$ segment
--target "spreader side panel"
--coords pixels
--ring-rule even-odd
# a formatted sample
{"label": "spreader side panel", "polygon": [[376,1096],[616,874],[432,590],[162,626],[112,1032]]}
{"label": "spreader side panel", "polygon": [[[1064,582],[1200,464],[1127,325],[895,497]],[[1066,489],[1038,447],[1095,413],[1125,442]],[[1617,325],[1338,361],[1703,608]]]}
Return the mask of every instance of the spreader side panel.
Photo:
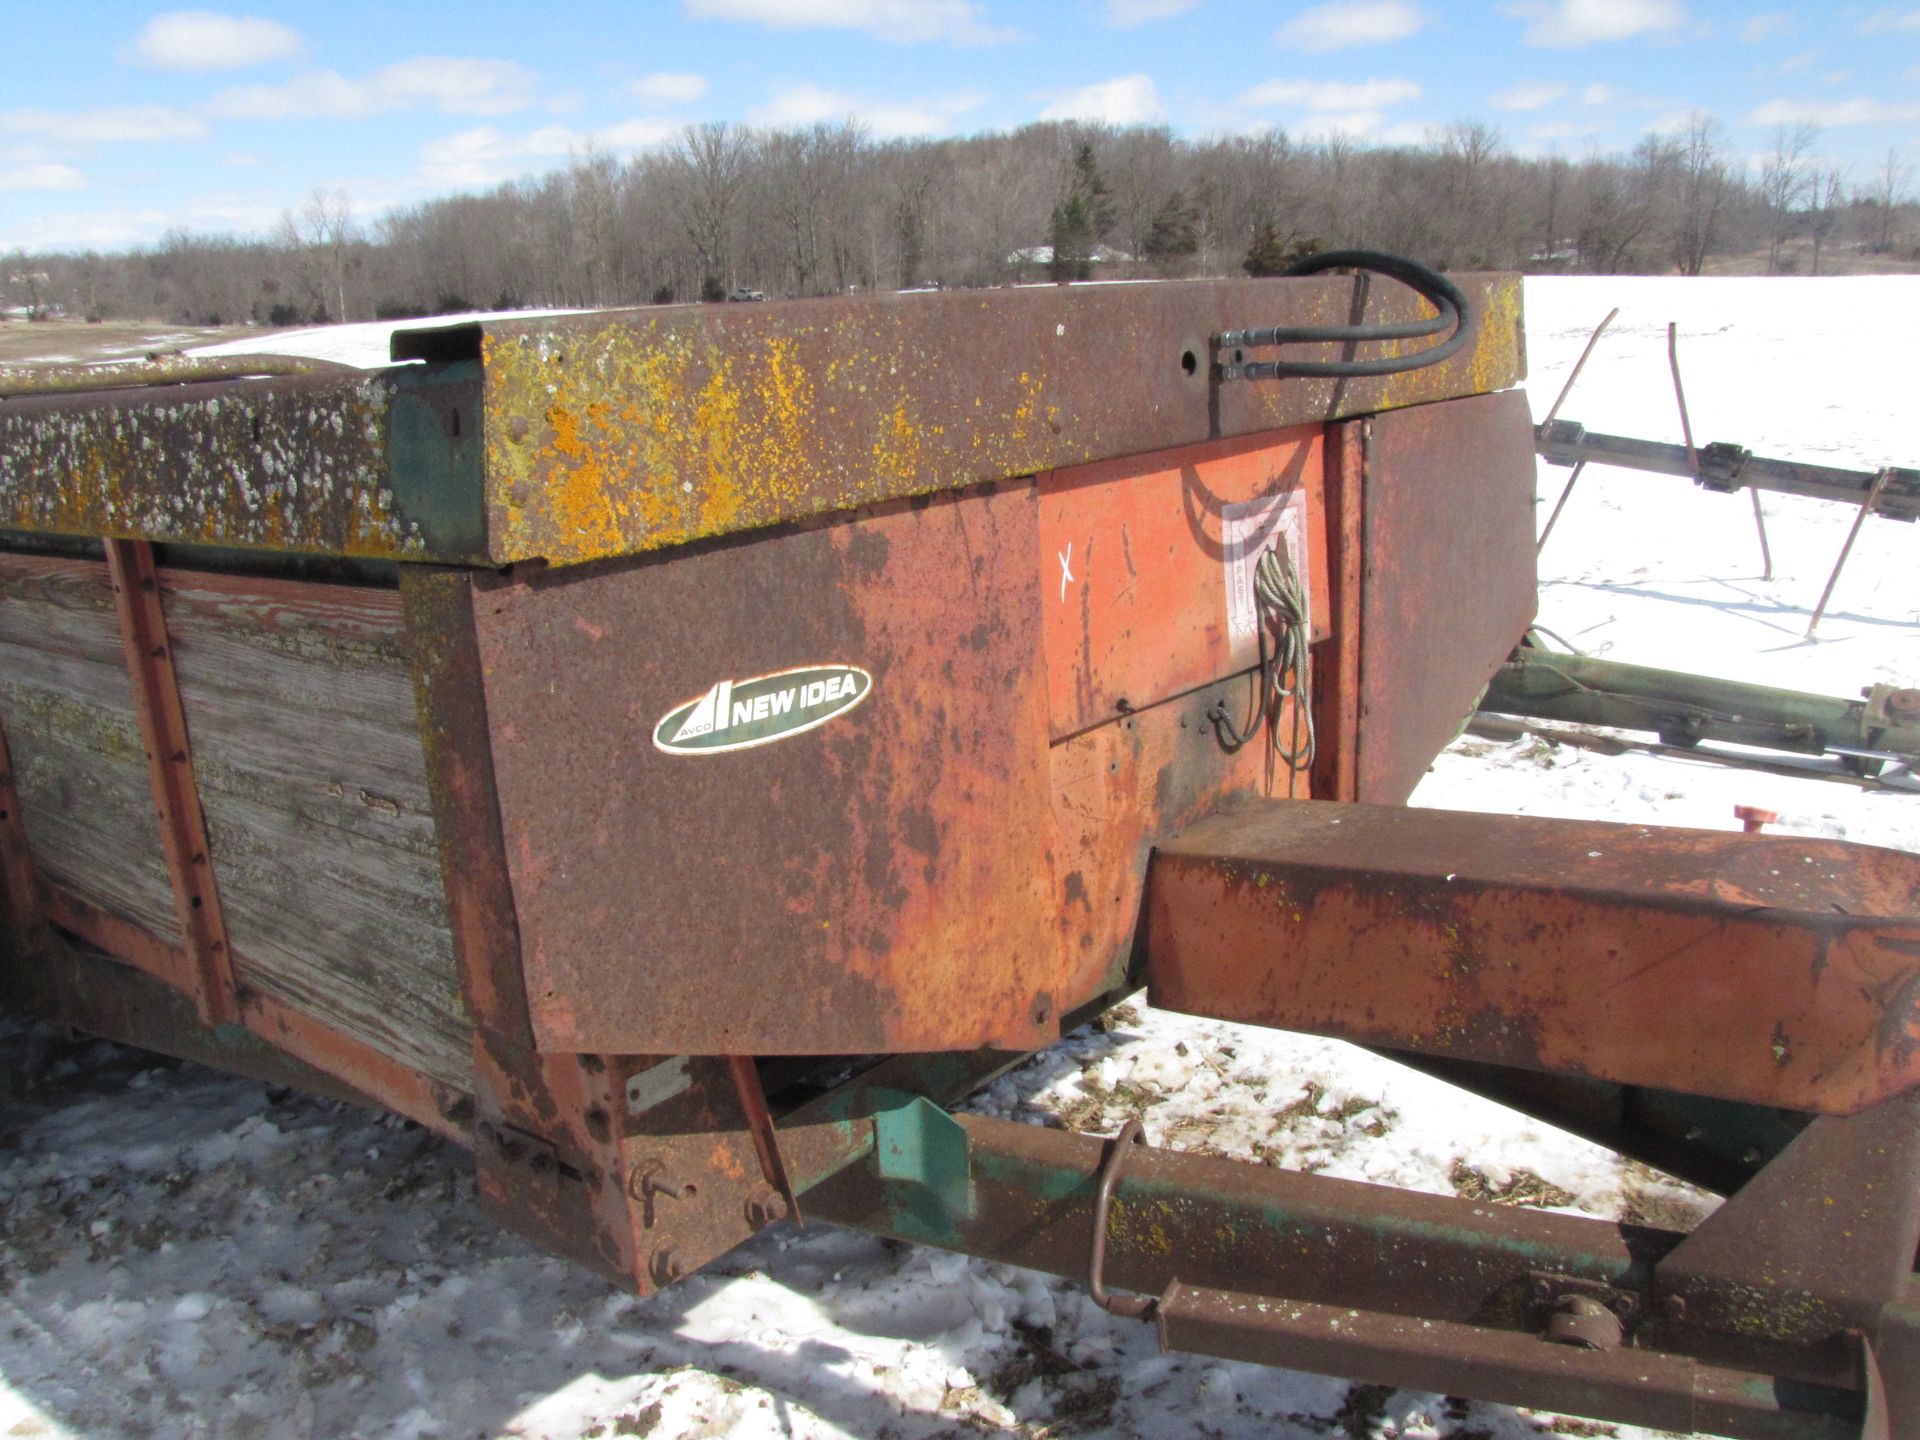
{"label": "spreader side panel", "polygon": [[1533,532],[1534,461],[1527,397],[1518,390],[1437,403],[1371,416],[1364,425],[1362,620],[1356,798],[1366,803],[1401,804],[1469,716],[1487,683],[1522,637],[1535,614],[1537,595]]}
{"label": "spreader side panel", "polygon": [[1036,497],[1031,482],[858,513],[848,520],[674,556],[503,579],[477,594],[474,608],[502,819],[536,1044],[546,1050],[630,1053],[797,1053],[1031,1047],[1057,1034],[1057,968],[1047,760],[1047,690],[1035,593]]}

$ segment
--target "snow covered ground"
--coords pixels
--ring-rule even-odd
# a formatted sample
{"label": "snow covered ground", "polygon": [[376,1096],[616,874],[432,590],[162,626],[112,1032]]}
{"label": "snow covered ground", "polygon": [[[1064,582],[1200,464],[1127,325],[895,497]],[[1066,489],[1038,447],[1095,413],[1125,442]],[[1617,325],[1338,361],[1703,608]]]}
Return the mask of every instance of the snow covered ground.
{"label": "snow covered ground", "polygon": [[[664,1296],[639,1302],[495,1229],[477,1215],[464,1154],[390,1118],[0,1021],[0,1435],[11,1436],[842,1436],[1401,1436],[1485,1440],[1640,1433],[1279,1371],[1158,1355],[1149,1327],[1110,1319],[1068,1283],[822,1228],[771,1233]],[[1349,1047],[1149,1012],[1136,1001],[999,1081],[976,1102],[984,1111],[1108,1131],[1149,1102],[1148,1139],[1320,1172],[1686,1226],[1712,1201],[1592,1146]],[[1589,652],[1844,695],[1874,681],[1920,681],[1920,598],[1913,527],[1869,521],[1816,643],[1802,633],[1851,517],[1832,505],[1769,499],[1775,579],[1762,582],[1747,500],[1696,493],[1686,482],[1589,469],[1543,557],[1541,621]],[[1676,319],[1696,437],[1844,464],[1920,463],[1911,370],[1895,340],[1920,323],[1920,278],[1812,280],[1552,279],[1527,286],[1534,409],[1543,414],[1592,327],[1616,303],[1622,311],[1562,413],[1601,431],[1679,438],[1665,356],[1665,322]],[[1466,738],[1441,757],[1416,803],[1732,828],[1736,802],[1782,811],[1781,828],[1920,850],[1920,798],[1670,760]],[[1541,493],[1550,505],[1566,472],[1542,468]]]}

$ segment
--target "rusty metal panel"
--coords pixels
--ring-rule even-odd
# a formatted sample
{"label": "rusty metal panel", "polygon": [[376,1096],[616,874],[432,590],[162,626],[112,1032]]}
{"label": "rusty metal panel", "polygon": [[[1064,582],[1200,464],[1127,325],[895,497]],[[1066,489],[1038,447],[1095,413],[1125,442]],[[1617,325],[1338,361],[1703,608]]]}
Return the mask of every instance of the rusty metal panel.
{"label": "rusty metal panel", "polygon": [[666,558],[481,581],[474,608],[496,783],[536,1047],[620,1053],[764,1054],[955,1049],[990,1043],[1029,1048],[1057,1034],[1054,889],[1037,590],[1037,501],[1031,483],[968,493]]}
{"label": "rusty metal panel", "polygon": [[1050,755],[1055,842],[1064,1010],[1123,985],[1129,978],[1150,853],[1157,840],[1188,825],[1232,799],[1261,794],[1272,781],[1272,756],[1263,736],[1233,751],[1225,748],[1208,710],[1221,705],[1237,716],[1250,707],[1251,677],[1236,677],[1055,744]]}
{"label": "rusty metal panel", "polygon": [[1324,639],[1328,604],[1326,548],[1322,519],[1322,426],[1313,426],[1050,472],[1039,479],[1041,585],[1053,739],[1057,740],[1257,665],[1259,656],[1251,571],[1259,552],[1285,540],[1308,576],[1315,636]]}
{"label": "rusty metal panel", "polygon": [[[677,307],[516,321],[397,337],[396,355],[481,354],[484,369],[487,525],[491,560],[578,562],[735,532],[887,499],[1505,387],[1523,377],[1519,281],[1512,275],[1454,276],[1477,305],[1478,333],[1466,352],[1443,364],[1384,379],[1215,384],[1208,338],[1227,329],[1270,324],[1352,323],[1357,281],[1333,277],[975,291],[738,306]],[[1425,304],[1400,286],[1369,285],[1364,306],[1366,321],[1414,319]]]}
{"label": "rusty metal panel", "polygon": [[1534,562],[1534,465],[1528,404],[1524,393],[1511,391],[1382,414],[1365,421],[1363,518],[1364,546],[1356,800],[1369,803],[1404,802],[1435,756],[1458,732],[1488,681],[1521,638],[1536,612],[1537,586]]}
{"label": "rusty metal panel", "polygon": [[1157,849],[1149,877],[1146,944],[1153,1003],[1185,1012],[1325,1034],[1383,1046],[1805,1111],[1848,1113],[1920,1083],[1920,857],[1886,849],[1800,838],[1328,803],[1313,805],[1250,804],[1204,821]]}

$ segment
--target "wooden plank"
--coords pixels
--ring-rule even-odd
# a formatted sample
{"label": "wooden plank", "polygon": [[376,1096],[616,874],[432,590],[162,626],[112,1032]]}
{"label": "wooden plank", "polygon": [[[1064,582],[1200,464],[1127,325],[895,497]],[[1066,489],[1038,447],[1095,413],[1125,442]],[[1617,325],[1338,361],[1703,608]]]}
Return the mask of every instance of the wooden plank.
{"label": "wooden plank", "polygon": [[463,1088],[471,1084],[472,1032],[461,1004],[398,593],[394,591],[169,570],[161,573],[162,592],[236,969],[242,982],[438,1080]]}
{"label": "wooden plank", "polygon": [[0,722],[6,725],[28,839],[42,876],[119,919],[134,922],[171,944],[178,934],[173,901],[106,566],[100,562],[0,553]]}

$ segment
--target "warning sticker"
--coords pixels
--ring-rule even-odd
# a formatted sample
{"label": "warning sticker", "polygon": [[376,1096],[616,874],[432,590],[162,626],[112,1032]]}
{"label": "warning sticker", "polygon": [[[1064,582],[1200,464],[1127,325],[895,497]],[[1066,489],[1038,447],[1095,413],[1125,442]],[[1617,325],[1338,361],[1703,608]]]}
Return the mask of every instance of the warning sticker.
{"label": "warning sticker", "polygon": [[1260,555],[1282,542],[1305,591],[1310,594],[1306,537],[1305,492],[1297,490],[1287,495],[1266,496],[1221,507],[1221,527],[1229,644],[1235,650],[1256,643],[1259,619],[1254,587],[1254,569]]}

